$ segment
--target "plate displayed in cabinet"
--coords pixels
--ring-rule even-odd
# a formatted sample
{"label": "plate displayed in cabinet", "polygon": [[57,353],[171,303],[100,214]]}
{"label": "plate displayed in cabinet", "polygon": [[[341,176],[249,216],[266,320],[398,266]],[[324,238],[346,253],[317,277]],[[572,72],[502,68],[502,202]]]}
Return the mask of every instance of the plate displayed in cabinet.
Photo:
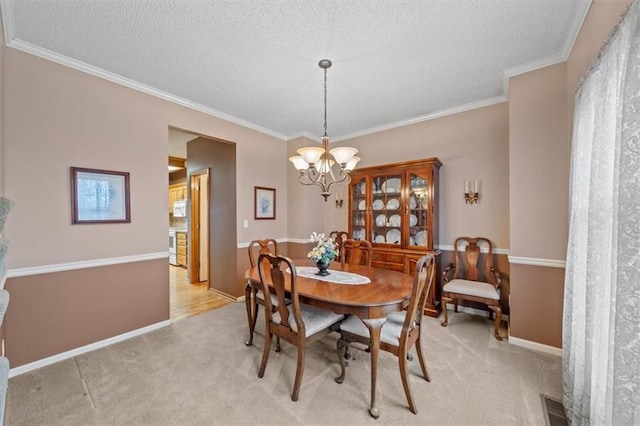
{"label": "plate displayed in cabinet", "polygon": [[416,232],[415,241],[418,246],[427,246],[427,235],[426,231],[421,231],[417,233]]}
{"label": "plate displayed in cabinet", "polygon": [[365,210],[366,208],[366,202],[365,200],[361,200],[358,204],[358,209],[361,210]]}
{"label": "plate displayed in cabinet", "polygon": [[377,235],[375,238],[374,242],[379,243],[385,243],[385,237],[382,235]]}
{"label": "plate displayed in cabinet", "polygon": [[378,199],[374,201],[372,206],[374,210],[382,210],[384,207],[384,202],[380,199]]}
{"label": "plate displayed in cabinet", "polygon": [[395,226],[397,227],[401,225],[401,217],[397,214],[393,214],[389,219],[389,225],[391,226]]}
{"label": "plate displayed in cabinet", "polygon": [[386,207],[388,209],[396,210],[399,209],[400,205],[399,200],[394,198],[388,201]]}
{"label": "plate displayed in cabinet", "polygon": [[400,231],[396,229],[391,229],[393,230],[388,231],[386,235],[386,240],[388,243],[395,244],[400,244],[401,235]]}
{"label": "plate displayed in cabinet", "polygon": [[418,219],[416,215],[412,214],[410,216],[410,226],[416,226],[418,222]]}
{"label": "plate displayed in cabinet", "polygon": [[382,184],[381,188],[383,193],[396,193],[400,191],[401,186],[401,182],[399,178],[390,178]]}
{"label": "plate displayed in cabinet", "polygon": [[380,227],[384,227],[386,224],[386,215],[382,214],[381,214],[377,216],[375,220],[376,225]]}
{"label": "plate displayed in cabinet", "polygon": [[413,236],[411,236],[410,239],[410,243],[408,243],[412,246],[413,246],[417,245],[415,244],[415,240]]}

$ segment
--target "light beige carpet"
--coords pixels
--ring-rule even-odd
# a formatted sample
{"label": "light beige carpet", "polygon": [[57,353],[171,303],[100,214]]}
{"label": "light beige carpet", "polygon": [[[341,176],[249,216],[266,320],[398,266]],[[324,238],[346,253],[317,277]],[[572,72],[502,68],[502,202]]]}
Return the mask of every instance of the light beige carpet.
{"label": "light beige carpet", "polygon": [[260,315],[253,347],[244,346],[247,329],[244,303],[237,303],[214,311],[180,321],[169,327],[10,379],[5,421],[7,425],[193,425],[216,424],[400,424],[475,425],[483,424],[545,425],[540,393],[561,399],[561,358],[538,353],[495,340],[492,334],[492,321],[462,313],[450,315],[449,327],[441,328],[439,320],[425,317],[424,351],[432,382],[423,381],[417,359],[410,363],[410,383],[419,412],[416,416],[407,409],[396,357],[381,351],[378,372],[378,406],[382,415],[377,421],[368,416],[370,365],[369,353],[353,348],[355,358],[348,367],[345,382],[339,386],[334,379],[339,373],[335,344],[337,337],[335,333],[309,347],[299,402],[290,401],[296,362],[296,349],[284,342],[282,353],[272,352],[264,379],[257,379],[257,370],[261,359],[264,322]]}

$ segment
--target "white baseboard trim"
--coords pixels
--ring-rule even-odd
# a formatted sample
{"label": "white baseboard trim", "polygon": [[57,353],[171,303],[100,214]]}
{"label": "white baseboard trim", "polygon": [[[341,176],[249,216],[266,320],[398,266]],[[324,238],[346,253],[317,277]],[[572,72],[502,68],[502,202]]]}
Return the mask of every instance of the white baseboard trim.
{"label": "white baseboard trim", "polygon": [[[480,309],[469,307],[458,305],[458,311],[461,312],[470,314],[483,317],[488,319],[488,312]],[[451,314],[455,315],[454,309],[453,305],[448,303],[447,306],[448,306],[447,310],[451,312]],[[501,320],[505,321],[509,319],[509,315],[503,314]]]}
{"label": "white baseboard trim", "polygon": [[87,268],[91,268],[119,264],[168,258],[169,254],[167,250],[166,252],[160,252],[120,257],[89,260],[58,264],[12,269],[8,270],[8,278],[20,277],[57,272],[67,271]]}
{"label": "white baseboard trim", "polygon": [[135,337],[169,326],[173,323],[169,320],[165,320],[157,323],[99,341],[55,355],[10,369],[9,374],[9,378],[35,370],[55,363],[64,360],[114,344]]}
{"label": "white baseboard trim", "polygon": [[509,336],[508,341],[511,344],[522,347],[528,349],[546,353],[557,356],[562,356],[562,348],[558,348],[551,346],[538,343],[518,338],[513,336]]}

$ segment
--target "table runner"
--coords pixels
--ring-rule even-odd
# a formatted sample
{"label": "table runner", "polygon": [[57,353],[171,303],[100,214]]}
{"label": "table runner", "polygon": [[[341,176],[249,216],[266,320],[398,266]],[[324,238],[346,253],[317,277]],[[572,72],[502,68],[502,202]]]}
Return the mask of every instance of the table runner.
{"label": "table runner", "polygon": [[368,284],[371,282],[369,278],[364,276],[353,273],[340,271],[329,269],[330,274],[326,276],[319,276],[315,274],[319,271],[317,267],[300,266],[296,266],[297,275],[302,277],[316,279],[332,283],[352,285],[359,285]]}

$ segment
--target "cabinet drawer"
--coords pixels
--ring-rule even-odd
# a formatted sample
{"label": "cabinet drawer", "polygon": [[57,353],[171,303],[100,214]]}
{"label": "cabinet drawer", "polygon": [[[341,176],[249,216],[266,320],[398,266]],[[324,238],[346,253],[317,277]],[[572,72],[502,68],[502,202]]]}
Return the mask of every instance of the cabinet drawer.
{"label": "cabinet drawer", "polygon": [[182,240],[186,240],[187,238],[187,234],[185,233],[176,233],[176,237],[178,241]]}
{"label": "cabinet drawer", "polygon": [[404,272],[404,265],[402,264],[389,263],[381,262],[373,262],[372,260],[372,267],[386,269],[400,272]]}
{"label": "cabinet drawer", "polygon": [[180,266],[187,266],[187,256],[185,255],[177,255],[177,264]]}
{"label": "cabinet drawer", "polygon": [[396,263],[404,265],[404,255],[400,253],[386,253],[385,256],[385,261],[393,263]]}
{"label": "cabinet drawer", "polygon": [[177,246],[177,253],[178,255],[182,255],[186,256],[187,252],[187,247],[182,245],[178,245],[180,246]]}
{"label": "cabinet drawer", "polygon": [[385,257],[385,253],[381,252],[373,251],[372,256],[372,261],[384,261]]}

